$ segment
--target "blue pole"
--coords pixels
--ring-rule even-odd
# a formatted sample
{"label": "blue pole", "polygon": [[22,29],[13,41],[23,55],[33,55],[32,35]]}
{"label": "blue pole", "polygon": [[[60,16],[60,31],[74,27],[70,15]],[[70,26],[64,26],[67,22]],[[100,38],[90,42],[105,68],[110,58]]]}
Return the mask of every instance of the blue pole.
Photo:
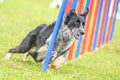
{"label": "blue pole", "polygon": [[78,41],[76,50],[75,54],[75,58],[78,58],[79,56],[81,46],[82,42],[82,37],[81,35]]}
{"label": "blue pole", "polygon": [[90,4],[90,0],[87,0],[86,3],[85,9],[89,8]]}
{"label": "blue pole", "polygon": [[97,43],[99,32],[100,22],[102,13],[102,9],[104,1],[105,0],[100,0],[100,6],[98,15],[96,27],[94,37],[93,46],[92,50],[95,50],[97,45]]}
{"label": "blue pole", "polygon": [[112,25],[112,29],[110,33],[110,39],[108,40],[112,41],[114,31],[115,27],[116,17],[118,9],[118,6],[120,2],[120,0],[117,0],[116,9],[115,10],[114,17]]}
{"label": "blue pole", "polygon": [[108,0],[108,4],[106,16],[105,21],[104,28],[102,36],[102,43],[100,44],[104,45],[105,43],[105,39],[107,31],[107,28],[109,17],[108,18],[110,8],[111,0]]}
{"label": "blue pole", "polygon": [[[82,42],[82,36],[80,36],[80,38],[78,40],[77,47],[75,53],[75,58],[78,58],[79,56],[81,46]],[[90,0],[87,0],[85,8],[86,10],[88,8],[90,4]]]}
{"label": "blue pole", "polygon": [[42,71],[45,72],[46,72],[47,69],[49,64],[52,53],[53,49],[54,49],[54,45],[56,40],[57,35],[61,25],[64,13],[68,0],[63,0],[63,1],[59,14],[54,28],[50,42],[48,48],[44,62],[42,67]]}
{"label": "blue pole", "polygon": [[76,9],[77,4],[78,0],[73,0],[72,5],[72,9]]}

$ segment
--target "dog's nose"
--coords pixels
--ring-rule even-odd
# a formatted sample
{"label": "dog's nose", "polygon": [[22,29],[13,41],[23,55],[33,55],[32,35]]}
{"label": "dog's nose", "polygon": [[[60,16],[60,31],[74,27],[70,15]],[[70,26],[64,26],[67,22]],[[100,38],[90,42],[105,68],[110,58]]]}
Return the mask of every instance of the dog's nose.
{"label": "dog's nose", "polygon": [[86,32],[81,32],[81,35],[84,35],[85,33]]}
{"label": "dog's nose", "polygon": [[80,29],[80,33],[81,35],[85,34],[85,31],[83,27],[80,27],[79,31]]}
{"label": "dog's nose", "polygon": [[84,35],[85,33],[84,29],[83,31],[82,29],[80,32],[81,35]]}

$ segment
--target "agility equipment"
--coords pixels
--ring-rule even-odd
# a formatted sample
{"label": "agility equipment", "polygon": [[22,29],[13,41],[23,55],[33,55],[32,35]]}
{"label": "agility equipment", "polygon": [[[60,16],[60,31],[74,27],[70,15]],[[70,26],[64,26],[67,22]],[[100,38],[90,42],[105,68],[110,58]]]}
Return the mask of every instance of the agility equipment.
{"label": "agility equipment", "polygon": [[[63,0],[63,2],[57,19],[54,30],[52,35],[52,39],[50,41],[49,45],[44,62],[43,66],[42,67],[42,71],[44,72],[48,71],[47,70],[54,46],[55,41],[62,22],[62,18],[66,15],[67,15],[70,9],[71,8],[76,9],[77,14],[83,13],[81,12],[86,9],[89,8],[89,12],[87,17],[85,29],[85,35],[80,37],[77,42],[75,40],[71,47],[64,55],[62,58],[65,58],[65,61],[63,59],[62,61],[67,62],[69,59],[69,61],[75,58],[79,58],[82,55],[86,53],[89,53],[99,49],[100,48],[105,45],[109,43],[108,42],[112,41],[113,37],[114,30],[115,28],[116,16],[118,9],[118,4],[120,1],[120,0],[113,0],[113,4],[112,8],[110,8],[111,5],[112,4],[112,0]],[[60,60],[57,62],[56,60],[56,62],[62,64],[62,62],[59,62],[62,59],[58,59]],[[111,16],[109,18],[108,14],[111,13],[111,14]],[[55,68],[56,68],[55,64],[54,67]],[[111,11],[110,13],[110,9],[111,9]]]}

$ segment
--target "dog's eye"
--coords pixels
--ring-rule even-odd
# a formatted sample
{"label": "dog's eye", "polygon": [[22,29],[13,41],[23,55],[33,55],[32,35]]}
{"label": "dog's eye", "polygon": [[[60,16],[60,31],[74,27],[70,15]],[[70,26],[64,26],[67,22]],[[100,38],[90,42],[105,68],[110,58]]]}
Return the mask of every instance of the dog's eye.
{"label": "dog's eye", "polygon": [[73,26],[76,26],[76,23],[74,23]]}
{"label": "dog's eye", "polygon": [[83,21],[82,25],[84,26],[85,24]]}
{"label": "dog's eye", "polygon": [[77,20],[78,23],[80,23],[80,20]]}
{"label": "dog's eye", "polygon": [[67,16],[67,20],[68,19],[71,17]]}

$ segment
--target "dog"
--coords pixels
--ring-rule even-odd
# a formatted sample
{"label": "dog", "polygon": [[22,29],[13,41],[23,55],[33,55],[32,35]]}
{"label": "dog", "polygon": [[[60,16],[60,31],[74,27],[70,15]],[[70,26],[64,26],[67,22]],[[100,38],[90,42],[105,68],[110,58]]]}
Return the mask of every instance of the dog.
{"label": "dog", "polygon": [[[43,61],[45,57],[45,53],[47,50],[49,43],[51,39],[52,33],[56,22],[52,22],[54,23],[48,25],[46,24],[42,24],[40,25],[30,32],[29,33],[17,47],[10,49],[9,50],[7,54],[4,58],[4,60],[8,60],[12,54],[16,53],[20,53],[25,54],[24,59],[23,57],[23,61],[26,61],[28,56],[30,55],[36,62],[41,62]],[[73,9],[71,9],[67,15],[63,18],[62,24],[58,34],[54,48],[54,50],[52,52],[52,56],[51,61],[53,61],[58,57],[64,54],[64,52],[66,52],[71,46],[74,41],[75,40],[76,40],[81,36],[85,34],[85,30],[84,29],[86,21],[86,17],[89,11],[88,7],[87,10],[80,14],[76,14],[75,10]],[[35,47],[35,48],[33,51],[32,48]]]}

